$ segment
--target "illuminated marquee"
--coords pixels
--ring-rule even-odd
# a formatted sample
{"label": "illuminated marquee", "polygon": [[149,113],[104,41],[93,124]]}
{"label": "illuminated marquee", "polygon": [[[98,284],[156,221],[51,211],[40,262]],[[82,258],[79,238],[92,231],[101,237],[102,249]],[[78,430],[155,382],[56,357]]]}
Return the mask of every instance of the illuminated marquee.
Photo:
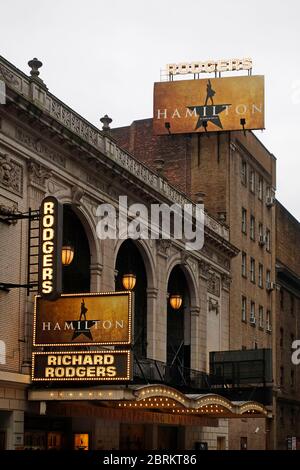
{"label": "illuminated marquee", "polygon": [[35,297],[34,320],[34,327],[33,342],[34,346],[61,345],[67,346],[82,345],[130,345],[131,339],[132,297],[132,292],[121,292],[69,294],[62,294],[59,298],[54,301],[45,299],[39,296]]}
{"label": "illuminated marquee", "polygon": [[61,352],[34,352],[32,356],[32,381],[99,381],[126,381],[131,380],[132,376],[131,357],[131,352],[127,350],[125,351],[105,351],[89,352],[83,351]]}
{"label": "illuminated marquee", "polygon": [[191,80],[182,80],[154,83],[153,133],[157,135],[184,133],[217,132],[236,130],[264,129],[264,76],[239,76],[237,77],[215,78]]}
{"label": "illuminated marquee", "polygon": [[205,73],[218,72],[231,71],[248,70],[252,70],[252,58],[247,58],[239,59],[233,58],[235,59],[224,59],[216,61],[211,60],[196,62],[187,63],[187,62],[175,64],[168,64],[166,67],[166,71],[168,75],[179,75],[192,73],[193,74]]}
{"label": "illuminated marquee", "polygon": [[39,291],[40,295],[49,300],[54,300],[61,294],[62,276],[61,258],[62,242],[62,206],[54,196],[47,196],[42,202],[40,210],[40,243],[39,266]]}

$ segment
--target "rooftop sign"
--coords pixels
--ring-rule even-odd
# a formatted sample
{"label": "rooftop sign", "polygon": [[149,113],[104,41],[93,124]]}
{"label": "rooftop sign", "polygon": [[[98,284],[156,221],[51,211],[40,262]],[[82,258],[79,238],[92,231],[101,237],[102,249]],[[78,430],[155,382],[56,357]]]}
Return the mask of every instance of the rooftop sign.
{"label": "rooftop sign", "polygon": [[218,72],[248,70],[252,69],[252,58],[245,58],[239,59],[235,58],[233,59],[223,59],[215,61],[211,60],[195,62],[186,62],[175,64],[167,64],[166,69],[166,73],[170,76],[175,75],[207,73]]}

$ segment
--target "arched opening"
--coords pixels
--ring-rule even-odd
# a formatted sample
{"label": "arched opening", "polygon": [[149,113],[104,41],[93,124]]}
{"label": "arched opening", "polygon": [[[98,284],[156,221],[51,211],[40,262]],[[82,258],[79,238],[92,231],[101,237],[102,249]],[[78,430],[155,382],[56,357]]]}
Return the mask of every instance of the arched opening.
{"label": "arched opening", "polygon": [[70,205],[65,204],[63,207],[63,245],[71,245],[74,249],[74,257],[70,265],[63,266],[62,277],[62,287],[63,293],[90,292],[90,251],[88,239],[82,223]]}
{"label": "arched opening", "polygon": [[123,275],[130,272],[136,275],[136,284],[133,290],[134,294],[134,299],[133,344],[133,348],[135,356],[141,358],[145,358],[147,355],[147,278],[146,271],[142,257],[135,243],[131,240],[125,240],[122,244],[118,252],[116,262],[116,269],[117,273],[115,285],[117,291],[125,290],[122,281]]}
{"label": "arched opening", "polygon": [[[190,304],[190,295],[185,275],[180,265],[176,265],[171,271],[168,282],[168,286],[167,325],[167,363],[171,368],[171,374],[174,380],[184,379],[185,372],[190,369],[191,361],[191,327]],[[174,295],[178,294],[181,296],[182,300],[181,306],[177,309],[173,308],[170,303],[170,296]]]}

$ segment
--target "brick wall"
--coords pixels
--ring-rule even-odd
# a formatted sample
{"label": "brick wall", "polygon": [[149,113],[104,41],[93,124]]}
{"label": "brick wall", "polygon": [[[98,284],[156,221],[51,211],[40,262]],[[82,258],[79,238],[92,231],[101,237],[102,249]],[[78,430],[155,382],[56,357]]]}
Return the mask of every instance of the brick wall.
{"label": "brick wall", "polygon": [[117,141],[120,146],[131,153],[140,161],[144,163],[150,168],[155,171],[156,170],[155,159],[164,159],[164,164],[163,175],[174,185],[180,190],[189,195],[191,194],[191,163],[190,159],[191,147],[191,138],[184,135],[180,135],[154,136],[152,130],[152,119],[143,119],[145,120],[135,121],[128,127],[124,127],[112,130],[112,135]]}
{"label": "brick wall", "polygon": [[300,277],[300,252],[299,248],[300,234],[300,223],[276,200],[276,258],[283,264]]}

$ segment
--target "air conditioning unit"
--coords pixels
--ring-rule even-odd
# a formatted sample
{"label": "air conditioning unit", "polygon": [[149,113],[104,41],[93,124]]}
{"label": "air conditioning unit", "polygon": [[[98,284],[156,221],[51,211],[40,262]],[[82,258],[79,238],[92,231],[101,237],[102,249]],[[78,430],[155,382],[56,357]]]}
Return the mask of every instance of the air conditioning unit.
{"label": "air conditioning unit", "polygon": [[258,242],[260,246],[264,246],[266,242],[265,239],[264,235],[259,235],[259,239]]}
{"label": "air conditioning unit", "polygon": [[268,196],[266,199],[266,203],[267,207],[270,207],[274,205],[275,203],[275,197],[273,196]]}
{"label": "air conditioning unit", "polygon": [[256,323],[256,318],[254,316],[250,316],[250,324],[251,324],[255,325]]}
{"label": "air conditioning unit", "polygon": [[266,288],[268,291],[272,291],[272,290],[276,289],[276,283],[274,282],[267,281],[266,284]]}

